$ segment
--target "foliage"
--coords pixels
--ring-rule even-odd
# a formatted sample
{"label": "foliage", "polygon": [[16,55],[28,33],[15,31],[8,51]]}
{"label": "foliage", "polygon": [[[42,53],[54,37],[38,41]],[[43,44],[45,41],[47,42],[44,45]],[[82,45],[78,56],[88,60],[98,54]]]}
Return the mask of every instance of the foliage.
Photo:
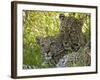
{"label": "foliage", "polygon": [[62,13],[66,15],[67,16],[72,16],[78,19],[83,19],[81,20],[85,23],[84,24],[82,28],[82,31],[84,36],[84,40],[86,44],[88,41],[89,39],[90,41],[90,14],[88,13],[73,13],[61,12],[57,12],[43,11],[23,10],[23,64],[33,66],[33,65],[38,68],[47,67],[48,67],[48,65],[44,65],[42,62],[41,56],[40,49],[39,45],[37,45],[36,40],[36,36],[41,36],[45,37],[50,36],[54,36],[58,34],[59,34],[59,22],[60,24],[59,18],[59,14]]}

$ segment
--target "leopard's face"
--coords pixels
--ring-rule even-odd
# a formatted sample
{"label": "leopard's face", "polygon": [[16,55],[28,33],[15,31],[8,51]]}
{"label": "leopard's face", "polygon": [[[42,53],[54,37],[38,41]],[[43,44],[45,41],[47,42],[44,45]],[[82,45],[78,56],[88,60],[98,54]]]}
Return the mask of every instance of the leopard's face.
{"label": "leopard's face", "polygon": [[37,41],[37,42],[39,45],[41,49],[41,54],[44,59],[45,60],[51,64],[56,65],[58,63],[59,59],[63,57],[65,54],[64,49],[61,42],[60,43],[59,39],[53,36],[49,36],[49,37],[42,38],[38,38]]}
{"label": "leopard's face", "polygon": [[36,39],[38,44],[39,44],[41,51],[42,56],[47,59],[51,59],[51,55],[52,57],[50,50],[51,42],[50,38],[45,38],[39,37]]}

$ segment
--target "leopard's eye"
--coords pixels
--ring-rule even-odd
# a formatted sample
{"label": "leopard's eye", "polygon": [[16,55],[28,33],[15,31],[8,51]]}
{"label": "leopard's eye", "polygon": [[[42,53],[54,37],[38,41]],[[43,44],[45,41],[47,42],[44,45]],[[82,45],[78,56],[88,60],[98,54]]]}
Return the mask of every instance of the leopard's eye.
{"label": "leopard's eye", "polygon": [[78,46],[80,46],[76,43],[75,43],[72,45]]}
{"label": "leopard's eye", "polygon": [[51,45],[55,44],[55,41],[53,41],[49,44]]}
{"label": "leopard's eye", "polygon": [[67,42],[64,42],[64,44],[67,44]]}
{"label": "leopard's eye", "polygon": [[43,47],[46,45],[42,44],[40,45]]}

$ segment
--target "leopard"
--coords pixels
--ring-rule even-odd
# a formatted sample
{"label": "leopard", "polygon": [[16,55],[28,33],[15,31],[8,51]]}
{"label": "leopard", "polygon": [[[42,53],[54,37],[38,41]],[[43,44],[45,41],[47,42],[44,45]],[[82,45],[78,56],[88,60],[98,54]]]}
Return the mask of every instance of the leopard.
{"label": "leopard", "polygon": [[42,61],[46,61],[49,65],[50,67],[54,66],[52,67],[56,67],[56,65],[63,56],[66,55],[66,51],[65,51],[61,41],[60,37],[54,36],[49,36],[44,38],[40,36],[36,37],[36,41],[38,45],[39,44],[42,56],[41,55],[42,59],[45,59]]}
{"label": "leopard", "polygon": [[80,47],[84,45],[83,36],[82,37],[83,33],[82,35],[82,29],[83,23],[82,19],[76,19],[75,17],[69,16],[65,16],[64,14],[60,14],[59,16],[60,24],[60,35],[64,46],[66,50],[70,50],[69,49],[76,52],[78,51]]}

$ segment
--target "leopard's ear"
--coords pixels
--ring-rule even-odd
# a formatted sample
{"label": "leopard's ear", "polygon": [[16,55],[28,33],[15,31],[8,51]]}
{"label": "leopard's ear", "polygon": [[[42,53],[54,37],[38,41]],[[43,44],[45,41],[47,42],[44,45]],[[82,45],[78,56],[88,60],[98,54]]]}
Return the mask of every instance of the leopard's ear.
{"label": "leopard's ear", "polygon": [[59,18],[60,20],[64,20],[65,16],[64,14],[59,14]]}
{"label": "leopard's ear", "polygon": [[80,16],[79,23],[80,26],[82,27],[84,24],[85,18],[82,16]]}
{"label": "leopard's ear", "polygon": [[79,27],[80,25],[81,29],[84,23],[83,18],[80,18],[79,23]]}
{"label": "leopard's ear", "polygon": [[41,44],[40,43],[42,39],[42,37],[41,36],[37,36],[36,39],[37,44]]}

